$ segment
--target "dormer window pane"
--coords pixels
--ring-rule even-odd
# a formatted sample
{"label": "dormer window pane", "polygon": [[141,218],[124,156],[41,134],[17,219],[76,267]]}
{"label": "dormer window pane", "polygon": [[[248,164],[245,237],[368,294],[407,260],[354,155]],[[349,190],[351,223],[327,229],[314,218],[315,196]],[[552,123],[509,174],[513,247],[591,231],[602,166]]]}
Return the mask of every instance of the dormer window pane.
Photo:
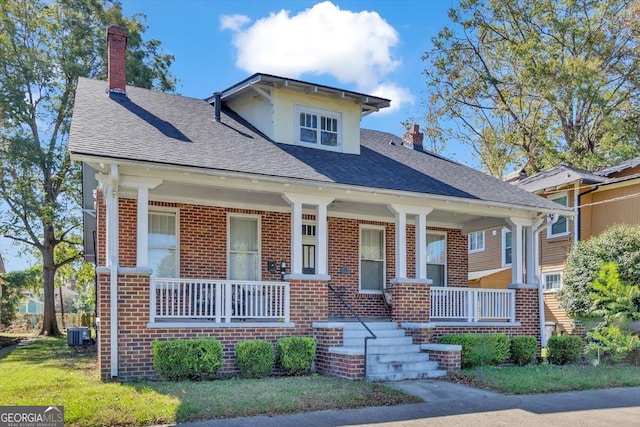
{"label": "dormer window pane", "polygon": [[313,144],[329,148],[340,147],[340,114],[329,111],[319,110],[307,107],[297,106],[296,114],[299,116],[298,125],[298,142]]}
{"label": "dormer window pane", "polygon": [[337,146],[338,135],[337,130],[338,128],[337,123],[337,119],[328,117],[321,116],[321,144],[334,147]]}

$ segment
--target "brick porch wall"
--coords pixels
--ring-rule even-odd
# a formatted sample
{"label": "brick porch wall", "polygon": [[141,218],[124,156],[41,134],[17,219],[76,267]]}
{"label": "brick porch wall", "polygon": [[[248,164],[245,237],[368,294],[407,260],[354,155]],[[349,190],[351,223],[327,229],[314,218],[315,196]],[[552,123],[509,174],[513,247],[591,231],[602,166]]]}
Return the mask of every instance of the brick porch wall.
{"label": "brick porch wall", "polygon": [[540,349],[540,332],[538,306],[537,289],[516,289],[515,303],[516,305],[516,321],[520,322],[520,326],[489,326],[485,325],[481,322],[461,325],[449,325],[427,326],[423,328],[407,329],[407,335],[412,336],[415,344],[430,343],[436,343],[441,336],[450,334],[473,333],[485,334],[498,333],[504,333],[509,337],[527,335],[536,337],[538,344],[538,349]]}
{"label": "brick porch wall", "polygon": [[[128,380],[157,377],[152,365],[151,343],[155,340],[162,340],[192,338],[217,338],[223,346],[224,362],[219,374],[239,374],[235,361],[235,345],[240,341],[248,339],[264,339],[275,345],[277,339],[287,336],[313,336],[312,322],[327,320],[327,289],[326,282],[315,280],[290,280],[291,294],[291,321],[295,323],[295,327],[269,327],[263,328],[243,327],[241,321],[232,327],[219,327],[149,328],[149,276],[144,274],[122,274],[118,278],[118,380]],[[98,274],[100,294],[99,301],[100,310],[99,357],[101,378],[106,381],[111,377],[110,346],[110,335],[109,330],[111,325],[109,283],[109,274]]]}

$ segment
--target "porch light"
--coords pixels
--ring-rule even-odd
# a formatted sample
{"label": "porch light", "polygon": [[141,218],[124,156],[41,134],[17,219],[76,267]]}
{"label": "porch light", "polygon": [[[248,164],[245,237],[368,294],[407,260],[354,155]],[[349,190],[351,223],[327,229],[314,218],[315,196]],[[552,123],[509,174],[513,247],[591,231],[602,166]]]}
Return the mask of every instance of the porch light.
{"label": "porch light", "polygon": [[287,265],[286,261],[282,260],[280,264],[280,272],[282,280],[284,280],[284,277],[286,273],[286,269]]}

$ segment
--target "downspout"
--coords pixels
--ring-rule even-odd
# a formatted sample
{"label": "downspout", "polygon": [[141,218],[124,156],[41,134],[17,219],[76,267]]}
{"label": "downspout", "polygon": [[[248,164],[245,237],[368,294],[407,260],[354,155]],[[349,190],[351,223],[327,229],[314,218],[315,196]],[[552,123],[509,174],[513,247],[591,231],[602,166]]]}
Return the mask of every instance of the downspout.
{"label": "downspout", "polygon": [[[545,317],[543,285],[538,272],[537,268],[535,274],[538,286],[539,319],[541,346],[545,348],[547,343],[546,334],[546,321]],[[541,223],[535,227],[534,234],[534,256],[537,261],[539,258],[539,235],[542,230],[547,230],[557,222],[560,216],[556,213],[552,215],[551,221],[550,219],[544,227],[540,227]],[[539,220],[543,222],[543,219]]]}
{"label": "downspout", "polygon": [[580,213],[582,208],[581,205],[582,204],[581,200],[583,196],[593,192],[597,190],[600,186],[601,185],[594,185],[593,188],[583,193],[578,194],[577,199],[576,210],[578,227],[577,228],[577,240],[575,241],[580,241],[582,236],[581,237],[581,233],[582,217]]}
{"label": "downspout", "polygon": [[107,259],[110,276],[110,341],[111,377],[114,378],[118,376],[118,270],[118,221],[118,207],[119,201],[118,192],[119,178],[118,165],[113,164],[111,167],[109,178],[109,184],[107,194]]}
{"label": "downspout", "polygon": [[577,181],[574,185],[574,203],[573,205],[575,214],[575,218],[573,222],[574,226],[573,238],[574,246],[578,242],[579,228],[578,229],[579,224],[578,217],[579,195],[579,191],[580,181]]}

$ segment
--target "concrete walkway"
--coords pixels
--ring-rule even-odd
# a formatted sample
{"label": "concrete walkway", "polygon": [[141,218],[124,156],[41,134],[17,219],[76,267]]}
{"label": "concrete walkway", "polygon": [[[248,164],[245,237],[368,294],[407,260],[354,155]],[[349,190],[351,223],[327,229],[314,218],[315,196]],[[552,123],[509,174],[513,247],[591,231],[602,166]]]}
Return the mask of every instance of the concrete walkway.
{"label": "concrete walkway", "polygon": [[264,416],[206,421],[181,425],[185,427],[242,427],[246,426],[277,427],[375,426],[409,427],[426,426],[516,426],[520,427],[563,426],[599,427],[604,426],[640,426],[640,387],[624,388],[531,395],[504,395],[442,381],[416,380],[386,384],[423,398],[424,403],[386,407],[374,407],[351,410],[325,411],[272,417]]}

